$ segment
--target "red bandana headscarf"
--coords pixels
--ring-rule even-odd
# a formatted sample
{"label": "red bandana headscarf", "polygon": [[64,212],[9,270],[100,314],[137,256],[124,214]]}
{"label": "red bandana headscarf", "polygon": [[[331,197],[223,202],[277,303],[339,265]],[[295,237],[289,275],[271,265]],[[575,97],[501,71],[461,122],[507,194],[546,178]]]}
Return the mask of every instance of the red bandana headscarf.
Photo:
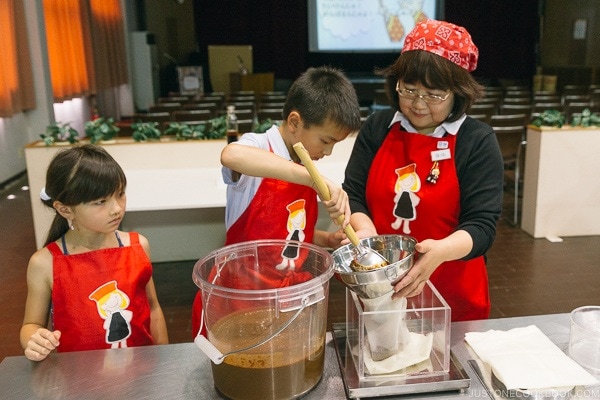
{"label": "red bandana headscarf", "polygon": [[421,50],[431,52],[449,60],[470,72],[476,69],[478,57],[478,49],[472,40],[470,35],[465,28],[444,21],[432,20],[426,20],[426,22],[418,23],[412,31],[406,36],[402,53],[413,50]]}

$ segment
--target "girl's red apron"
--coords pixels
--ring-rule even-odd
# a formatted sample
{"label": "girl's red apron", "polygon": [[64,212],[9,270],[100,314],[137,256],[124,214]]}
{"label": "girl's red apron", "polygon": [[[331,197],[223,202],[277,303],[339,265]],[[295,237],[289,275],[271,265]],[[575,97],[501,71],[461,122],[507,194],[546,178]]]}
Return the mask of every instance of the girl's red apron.
{"label": "girl's red apron", "polygon": [[[402,130],[397,122],[391,128],[375,157],[370,170],[366,188],[367,204],[378,233],[383,234],[408,234],[416,238],[419,242],[428,239],[441,239],[447,237],[457,228],[460,211],[460,189],[455,166],[455,135],[447,135],[442,138],[436,138],[416,133],[410,133]],[[439,266],[431,276],[430,280],[451,307],[452,321],[458,321],[488,318],[490,307],[487,272],[484,258],[480,256],[468,261],[449,261]],[[397,170],[405,167],[409,171],[414,169],[420,181],[420,188],[411,193],[399,193]],[[450,158],[438,161],[439,176],[435,184],[427,181],[433,166],[432,153],[444,149],[450,150]],[[410,233],[404,233],[403,228],[407,221],[402,221],[402,225],[398,227],[398,214],[409,220]],[[418,200],[410,200],[414,195],[418,196]]]}
{"label": "girl's red apron", "polygon": [[[52,316],[53,328],[61,331],[60,345],[57,350],[61,352],[111,348],[112,341],[117,339],[126,340],[127,346],[137,346],[153,344],[150,328],[150,310],[146,292],[146,286],[152,275],[152,265],[139,241],[138,233],[130,232],[131,246],[102,249],[80,254],[65,255],[55,241],[46,246],[53,255]],[[127,329],[116,332],[111,330],[116,324],[125,322],[120,318],[113,317],[113,327],[108,326],[98,310],[98,302],[93,298],[100,299],[102,295],[110,293],[114,288],[128,296],[129,304],[123,309],[127,313],[131,312],[131,320]]]}
{"label": "girl's red apron", "polygon": [[[310,187],[279,180],[267,178],[263,178],[255,195],[246,210],[227,231],[225,246],[241,242],[264,239],[277,239],[298,240],[303,242],[312,243],[318,214],[318,206],[316,192]],[[231,268],[237,272],[233,275],[221,272],[215,284],[224,287],[258,289],[270,289],[291,286],[314,278],[310,273],[301,270],[305,255],[299,254],[297,248],[290,246],[283,251],[272,254],[272,268],[258,272],[246,265]],[[202,307],[201,291],[197,292],[192,309],[192,334],[194,338],[200,328]],[[303,207],[306,220],[303,228],[288,230],[288,224],[291,213],[299,209]],[[219,307],[215,303],[210,307]],[[204,326],[202,334],[206,334]],[[280,265],[281,270],[275,266]]]}

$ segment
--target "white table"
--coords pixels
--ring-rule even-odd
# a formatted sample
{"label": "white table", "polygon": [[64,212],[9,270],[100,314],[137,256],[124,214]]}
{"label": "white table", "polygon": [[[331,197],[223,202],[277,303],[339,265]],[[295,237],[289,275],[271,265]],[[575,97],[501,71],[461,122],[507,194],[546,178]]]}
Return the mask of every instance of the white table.
{"label": "white table", "polygon": [[[152,251],[152,261],[157,262],[199,259],[211,251],[222,246],[225,240],[225,216],[226,188],[221,176],[220,154],[226,144],[226,140],[186,141],[169,140],[157,142],[137,143],[128,138],[117,139],[117,143],[103,145],[122,167],[127,177],[127,212],[121,227],[127,231],[138,231],[149,239]],[[38,248],[42,246],[54,214],[39,201],[39,193],[45,182],[46,170],[53,156],[64,147],[57,146],[47,147],[38,141],[29,145],[25,149],[36,243]],[[342,183],[346,164],[354,143],[354,137],[350,137],[335,146],[333,154],[316,162],[322,174],[334,182]],[[319,229],[328,229],[332,224],[327,214],[321,209],[318,224]]]}

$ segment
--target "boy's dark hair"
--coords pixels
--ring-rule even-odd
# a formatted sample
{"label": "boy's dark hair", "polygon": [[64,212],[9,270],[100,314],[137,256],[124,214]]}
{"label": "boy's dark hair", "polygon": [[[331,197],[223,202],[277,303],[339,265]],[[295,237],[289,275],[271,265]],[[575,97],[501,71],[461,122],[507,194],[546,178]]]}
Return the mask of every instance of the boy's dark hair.
{"label": "boy's dark hair", "polygon": [[330,67],[308,68],[293,84],[288,91],[283,110],[283,117],[285,121],[292,111],[296,111],[301,115],[304,125],[308,128],[312,125],[322,125],[328,120],[338,127],[353,132],[358,131],[361,125],[359,104],[355,89],[350,81],[341,70]]}
{"label": "boy's dark hair", "polygon": [[467,70],[442,57],[427,51],[414,50],[402,53],[394,63],[386,68],[376,71],[377,74],[386,77],[386,89],[392,108],[399,110],[399,96],[395,89],[398,80],[411,84],[419,83],[429,89],[435,89],[448,90],[454,93],[454,106],[446,121],[451,122],[457,120],[467,111],[476,99],[482,97],[484,89]]}
{"label": "boy's dark hair", "polygon": [[[73,206],[106,197],[125,189],[127,183],[125,175],[121,167],[104,148],[92,145],[82,145],[59,152],[52,160],[47,170],[45,192],[50,199],[41,201],[47,206],[53,209],[53,202],[58,201],[68,206]],[[57,240],[69,229],[68,223],[60,214],[56,213],[49,231],[45,245]]]}

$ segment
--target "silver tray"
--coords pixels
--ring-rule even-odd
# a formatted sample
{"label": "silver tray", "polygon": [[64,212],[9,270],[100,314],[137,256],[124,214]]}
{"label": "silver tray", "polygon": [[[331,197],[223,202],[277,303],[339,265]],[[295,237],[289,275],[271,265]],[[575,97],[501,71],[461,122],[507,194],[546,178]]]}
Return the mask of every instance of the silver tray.
{"label": "silver tray", "polygon": [[486,390],[492,400],[569,400],[592,399],[597,399],[600,392],[600,386],[584,388],[579,386],[565,389],[551,389],[535,391],[514,390],[514,389],[509,390],[501,383],[484,363],[476,357],[467,361]]}
{"label": "silver tray", "polygon": [[333,324],[332,335],[346,395],[351,399],[397,395],[410,394],[455,391],[464,392],[470,385],[470,378],[451,352],[450,371],[445,374],[425,376],[416,374],[403,377],[393,377],[383,376],[379,379],[360,380],[351,357],[350,351],[346,345],[346,323]]}

